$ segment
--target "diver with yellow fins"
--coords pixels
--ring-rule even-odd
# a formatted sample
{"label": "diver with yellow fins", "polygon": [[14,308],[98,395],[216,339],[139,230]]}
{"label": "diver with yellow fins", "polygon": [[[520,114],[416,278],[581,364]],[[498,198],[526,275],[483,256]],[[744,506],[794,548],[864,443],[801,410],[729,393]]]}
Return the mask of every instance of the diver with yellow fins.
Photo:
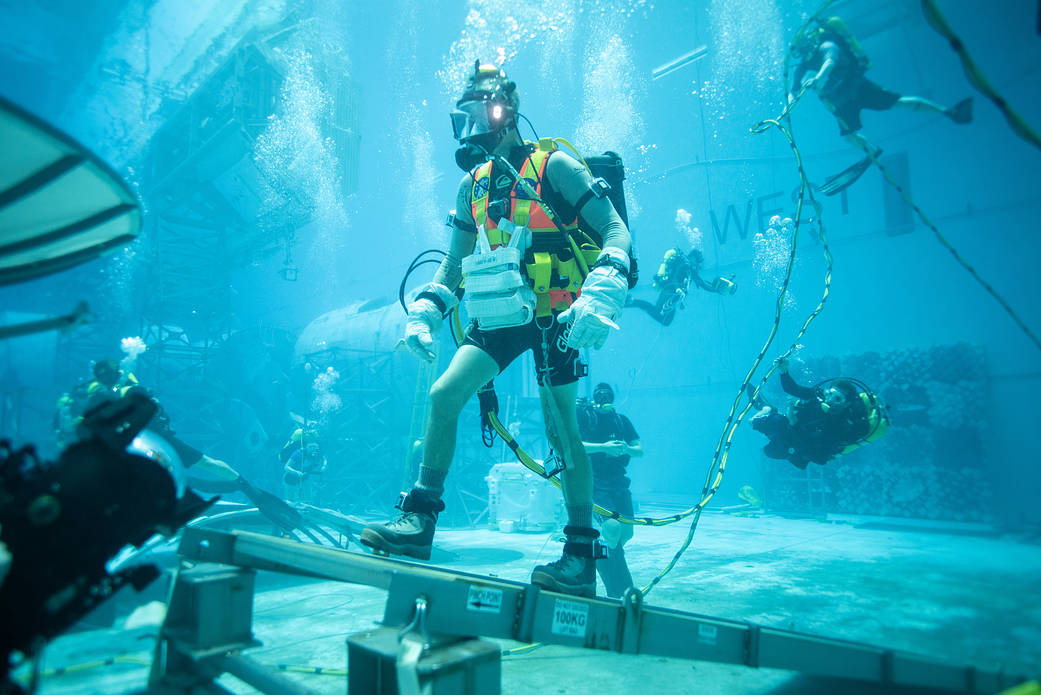
{"label": "diver with yellow fins", "polygon": [[654,289],[658,291],[658,297],[654,304],[644,300],[630,298],[626,305],[642,309],[653,319],[666,326],[672,323],[678,309],[683,307],[692,282],[699,288],[705,291],[726,296],[735,294],[737,287],[732,278],[718,277],[710,281],[704,279],[701,275],[701,269],[704,263],[703,253],[697,248],[693,248],[685,255],[679,247],[667,250],[652,283]]}
{"label": "diver with yellow fins", "polygon": [[212,480],[189,475],[189,483],[198,490],[219,493],[242,492],[267,518],[286,531],[303,526],[303,518],[284,501],[263,489],[255,487],[234,468],[223,460],[212,457],[187,443],[175,434],[169,416],[153,392],[139,383],[137,378],[116,359],[105,358],[96,361],[92,367],[93,378],[88,384],[81,383],[60,398],[55,419],[59,446],[65,447],[88,438],[91,431],[101,423],[117,422],[134,403],[150,401],[155,410],[145,427],[165,441],[176,454],[185,468],[205,471],[212,475]]}
{"label": "diver with yellow fins", "polygon": [[[93,380],[87,384],[82,404],[73,402],[73,397],[66,393],[59,401],[59,410],[69,407],[69,412],[61,412],[60,419],[66,427],[71,424],[75,430],[71,433],[59,432],[59,440],[68,443],[84,438],[89,433],[89,420],[93,417],[104,416],[106,410],[113,411],[121,400],[133,397],[140,397],[152,401],[156,407],[156,412],[147,426],[171,445],[186,467],[196,466],[211,473],[221,480],[237,482],[241,480],[241,475],[225,462],[207,455],[176,437],[170,423],[169,417],[154,394],[140,383],[133,373],[123,368],[117,359],[98,359],[92,366]],[[75,388],[72,393],[83,390]]]}
{"label": "diver with yellow fins", "polygon": [[283,466],[282,477],[284,498],[296,502],[315,503],[318,483],[327,468],[327,460],[322,452],[316,427],[311,423],[294,430],[280,452],[279,458]]}
{"label": "diver with yellow fins", "polygon": [[782,413],[758,397],[754,398],[753,405],[761,410],[751,419],[752,428],[761,432],[771,440],[762,450],[768,457],[787,461],[804,470],[810,462],[822,465],[830,460],[878,439],[888,431],[889,419],[883,403],[870,389],[856,379],[841,377],[826,380],[811,387],[800,385],[791,377],[787,359],[777,362],[782,389],[796,399],[790,406],[787,413]]}
{"label": "diver with yellow fins", "polygon": [[434,276],[409,305],[404,345],[418,357],[430,362],[437,356],[434,335],[458,301],[456,290],[465,282],[467,312],[472,322],[449,365],[430,390],[430,410],[418,480],[398,505],[402,515],[388,523],[367,525],[360,541],[379,552],[429,559],[438,514],[444,509],[444,482],[453,458],[458,418],[465,404],[522,353],[532,350],[548,440],[565,461],[561,479],[567,513],[566,540],[560,560],[534,567],[530,582],[547,589],[583,596],[596,595],[596,560],[603,555],[593,523],[592,470],[581,441],[575,412],[579,378],[586,374],[578,350],[602,347],[621,313],[632,278],[631,239],[627,226],[612,201],[610,183],[592,174],[585,161],[556,149],[557,138],[526,142],[518,131],[519,101],[517,87],[498,66],[477,63],[451,117],[454,137],[460,144],[455,161],[466,173],[460,182],[449,250]]}
{"label": "diver with yellow fins", "polygon": [[887,110],[895,107],[941,114],[959,124],[971,123],[973,116],[973,102],[971,96],[948,108],[920,96],[905,96],[882,87],[865,76],[872,62],[840,16],[832,16],[825,19],[815,19],[792,42],[792,55],[798,62],[794,73],[792,91],[788,96],[790,104],[806,89],[815,89],[820,99],[834,115],[840,126],[840,135],[853,145],[862,148],[871,154],[838,174],[828,178],[819,190],[826,195],[834,195],[856,182],[882,150],[871,145],[857,132],[862,128],[860,114],[863,109]]}

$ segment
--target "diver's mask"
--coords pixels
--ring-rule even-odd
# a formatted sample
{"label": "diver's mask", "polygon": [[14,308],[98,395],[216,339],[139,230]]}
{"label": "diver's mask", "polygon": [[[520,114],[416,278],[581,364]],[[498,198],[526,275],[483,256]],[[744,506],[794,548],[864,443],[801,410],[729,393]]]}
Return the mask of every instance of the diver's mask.
{"label": "diver's mask", "polygon": [[457,109],[450,114],[454,138],[462,145],[456,152],[456,160],[461,169],[468,171],[485,160],[490,152],[496,148],[502,140],[505,132],[512,119],[512,113],[508,105],[499,99],[494,99],[488,95],[483,98],[464,99],[457,102]]}
{"label": "diver's mask", "polygon": [[457,101],[457,109],[450,114],[455,139],[461,143],[470,142],[490,134],[500,134],[510,122],[511,116],[509,107],[499,99],[485,98],[463,100]]}
{"label": "diver's mask", "polygon": [[602,384],[594,389],[593,397],[593,401],[596,407],[602,409],[609,410],[613,409],[614,392],[607,384]]}
{"label": "diver's mask", "polygon": [[820,395],[821,408],[825,413],[833,408],[840,409],[847,405],[847,399],[842,390],[834,387],[826,388]]}

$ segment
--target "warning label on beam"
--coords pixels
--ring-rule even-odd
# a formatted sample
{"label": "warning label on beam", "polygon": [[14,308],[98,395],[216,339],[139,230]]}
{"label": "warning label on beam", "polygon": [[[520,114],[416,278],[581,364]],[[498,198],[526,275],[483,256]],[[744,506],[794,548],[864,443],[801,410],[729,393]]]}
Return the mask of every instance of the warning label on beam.
{"label": "warning label on beam", "polygon": [[588,619],[588,604],[559,599],[555,600],[551,632],[557,635],[585,638]]}
{"label": "warning label on beam", "polygon": [[467,601],[467,610],[471,611],[487,613],[500,613],[503,599],[503,591],[499,589],[469,585]]}

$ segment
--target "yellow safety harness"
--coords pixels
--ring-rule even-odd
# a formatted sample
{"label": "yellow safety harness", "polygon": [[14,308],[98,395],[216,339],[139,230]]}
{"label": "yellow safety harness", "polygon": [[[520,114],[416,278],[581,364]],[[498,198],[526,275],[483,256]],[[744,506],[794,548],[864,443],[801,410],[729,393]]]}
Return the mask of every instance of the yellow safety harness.
{"label": "yellow safety harness", "polygon": [[[589,169],[581,155],[563,138],[542,138],[517,172],[503,159],[494,160],[502,163],[513,180],[510,196],[512,203],[508,220],[518,227],[527,227],[532,233],[532,243],[525,256],[523,270],[536,295],[536,317],[545,317],[568,308],[601,251],[600,243],[579,227],[577,215],[571,220],[561,220],[543,197],[545,171],[550,155],[559,149],[556,143],[562,143],[574,151],[580,161]],[[476,168],[471,191],[472,214],[478,228],[485,228],[492,249],[509,243],[510,235],[489,214],[493,159]]]}

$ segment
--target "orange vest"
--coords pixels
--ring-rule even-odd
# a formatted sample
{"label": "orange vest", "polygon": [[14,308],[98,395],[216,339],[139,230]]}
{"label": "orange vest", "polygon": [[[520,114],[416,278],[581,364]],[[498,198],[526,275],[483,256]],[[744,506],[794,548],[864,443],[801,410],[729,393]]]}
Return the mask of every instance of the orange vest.
{"label": "orange vest", "polygon": [[[584,280],[583,265],[586,269],[596,260],[600,250],[591,240],[580,244],[572,240],[571,234],[578,231],[577,218],[560,221],[568,234],[562,233],[538,201],[530,199],[523,186],[515,181],[510,193],[511,203],[510,221],[516,225],[528,227],[532,233],[532,246],[526,253],[522,270],[536,295],[536,316],[546,316],[555,311],[563,311],[572,303]],[[478,227],[484,226],[492,249],[509,242],[509,234],[501,230],[488,215],[492,162],[488,161],[478,167],[474,174],[471,195],[471,212]],[[556,148],[544,148],[541,144],[525,161],[519,172],[521,178],[527,180],[539,198],[543,198],[545,172],[549,156]],[[576,262],[576,252],[582,255],[582,263]]]}

